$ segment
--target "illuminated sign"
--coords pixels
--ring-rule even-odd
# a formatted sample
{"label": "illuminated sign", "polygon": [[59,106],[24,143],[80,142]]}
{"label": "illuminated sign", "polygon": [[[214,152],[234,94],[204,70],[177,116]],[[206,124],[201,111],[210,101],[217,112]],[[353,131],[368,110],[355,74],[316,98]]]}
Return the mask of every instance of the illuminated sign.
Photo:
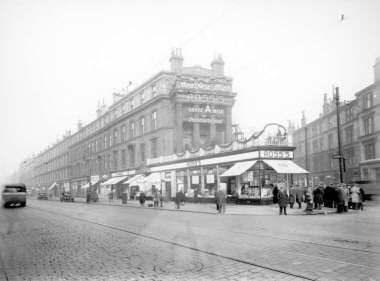
{"label": "illuminated sign", "polygon": [[265,151],[260,151],[260,154],[261,158],[278,159],[293,159],[293,152],[291,151],[279,151],[263,150]]}

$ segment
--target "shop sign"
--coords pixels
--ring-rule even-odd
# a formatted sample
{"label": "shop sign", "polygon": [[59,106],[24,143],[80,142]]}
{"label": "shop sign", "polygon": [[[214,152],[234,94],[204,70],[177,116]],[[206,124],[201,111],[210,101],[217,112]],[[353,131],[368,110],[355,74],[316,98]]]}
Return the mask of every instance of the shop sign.
{"label": "shop sign", "polygon": [[206,183],[209,184],[213,184],[215,183],[215,179],[214,174],[207,174],[206,179]]}
{"label": "shop sign", "polygon": [[201,123],[218,124],[223,124],[225,120],[221,119],[204,118],[200,117],[188,117],[190,118],[186,118],[185,121],[193,123]]}
{"label": "shop sign", "polygon": [[95,182],[99,181],[99,175],[92,175],[90,180],[92,181],[90,182]]}
{"label": "shop sign", "polygon": [[261,158],[278,159],[292,159],[293,157],[293,153],[292,151],[288,151],[264,150],[265,151],[260,151],[260,156]]}
{"label": "shop sign", "polygon": [[135,170],[131,170],[129,171],[124,171],[112,173],[111,176],[112,177],[124,176],[133,175],[135,174]]}
{"label": "shop sign", "polygon": [[190,102],[200,102],[204,103],[223,104],[228,104],[230,103],[230,99],[228,99],[223,96],[211,94],[212,95],[206,94],[193,94],[189,93],[187,94],[177,94],[177,97],[183,100]]}
{"label": "shop sign", "polygon": [[196,81],[177,81],[176,85],[176,89],[193,90],[198,91],[196,90],[207,91],[227,91],[225,92],[231,91],[231,87],[230,85],[211,83],[207,83],[203,81],[199,80],[194,80]]}
{"label": "shop sign", "polygon": [[201,165],[201,161],[199,160],[194,160],[196,161],[191,161],[187,162],[187,166],[189,167],[200,166]]}
{"label": "shop sign", "polygon": [[224,115],[225,112],[224,109],[223,109],[212,107],[211,106],[207,104],[205,107],[201,107],[195,106],[188,107],[188,112],[192,113],[209,114],[215,114]]}
{"label": "shop sign", "polygon": [[192,176],[192,181],[191,179],[192,183],[193,184],[199,184],[199,176],[198,175],[196,176]]}
{"label": "shop sign", "polygon": [[286,136],[269,136],[271,137],[267,137],[266,141],[266,145],[270,145],[277,146],[286,145],[288,144]]}

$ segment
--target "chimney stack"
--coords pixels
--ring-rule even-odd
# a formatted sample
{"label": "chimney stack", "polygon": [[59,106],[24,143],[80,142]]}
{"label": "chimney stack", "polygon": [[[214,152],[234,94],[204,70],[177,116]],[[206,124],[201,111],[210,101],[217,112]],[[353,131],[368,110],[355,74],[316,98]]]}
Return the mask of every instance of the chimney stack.
{"label": "chimney stack", "polygon": [[306,118],[305,113],[306,112],[302,111],[301,126],[301,127],[305,127],[306,125]]}
{"label": "chimney stack", "polygon": [[212,60],[211,65],[212,71],[214,76],[219,77],[225,76],[224,75],[224,62],[222,57],[221,54],[219,54]]}
{"label": "chimney stack", "polygon": [[380,82],[380,57],[377,57],[375,62],[374,69],[374,82],[377,83],[375,82]]}
{"label": "chimney stack", "polygon": [[79,120],[77,124],[78,131],[80,131],[83,127],[82,122]]}
{"label": "chimney stack", "polygon": [[172,51],[170,59],[169,59],[171,67],[171,71],[176,73],[180,73],[182,70],[183,65],[183,61],[182,50],[179,48],[174,48]]}

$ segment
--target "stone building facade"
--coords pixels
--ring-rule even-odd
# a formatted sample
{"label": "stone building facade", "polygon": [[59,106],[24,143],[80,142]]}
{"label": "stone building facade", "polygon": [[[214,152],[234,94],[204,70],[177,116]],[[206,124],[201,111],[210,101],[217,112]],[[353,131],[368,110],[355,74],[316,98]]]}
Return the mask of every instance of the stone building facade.
{"label": "stone building facade", "polygon": [[[374,83],[354,94],[354,99],[350,101],[340,103],[341,137],[343,155],[345,159],[345,166],[344,181],[348,182],[361,180],[366,181],[370,181],[375,185],[380,183],[380,58],[377,58],[374,68]],[[338,150],[336,105],[333,96],[330,100],[326,93],[324,99],[323,110],[319,118],[307,123],[304,113],[301,122],[301,127],[293,131],[293,141],[296,148],[295,155],[295,160],[298,164],[311,172],[311,180],[315,183],[321,182],[326,183],[339,181],[339,161],[336,157]]]}
{"label": "stone building facade", "polygon": [[112,105],[108,107],[104,104],[99,104],[97,112],[97,119],[86,125],[78,124],[78,130],[73,134],[66,134],[64,138],[35,156],[28,160],[28,165],[20,165],[20,178],[24,178],[28,185],[49,188],[56,186],[66,188],[76,188],[83,185],[90,180],[96,182],[117,173],[133,174],[144,169],[146,159],[169,155],[212,145],[230,143],[232,139],[232,119],[231,112],[236,94],[232,90],[232,79],[224,75],[224,62],[220,55],[211,62],[211,68],[196,66],[187,67],[182,64],[184,60],[180,49],[176,49],[170,54],[170,71],[161,71],[128,93],[124,94],[114,93]]}

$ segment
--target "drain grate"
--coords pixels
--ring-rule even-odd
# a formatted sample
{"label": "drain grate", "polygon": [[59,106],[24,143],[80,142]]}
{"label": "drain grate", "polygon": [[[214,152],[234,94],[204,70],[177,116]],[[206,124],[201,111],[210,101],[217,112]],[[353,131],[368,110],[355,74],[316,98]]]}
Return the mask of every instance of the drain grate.
{"label": "drain grate", "polygon": [[190,262],[192,263],[185,263],[181,264],[175,263],[169,263],[162,265],[155,265],[153,269],[155,272],[163,274],[175,274],[190,273],[194,273],[199,272],[203,270],[204,266],[203,264],[199,262],[193,262],[195,263]]}

